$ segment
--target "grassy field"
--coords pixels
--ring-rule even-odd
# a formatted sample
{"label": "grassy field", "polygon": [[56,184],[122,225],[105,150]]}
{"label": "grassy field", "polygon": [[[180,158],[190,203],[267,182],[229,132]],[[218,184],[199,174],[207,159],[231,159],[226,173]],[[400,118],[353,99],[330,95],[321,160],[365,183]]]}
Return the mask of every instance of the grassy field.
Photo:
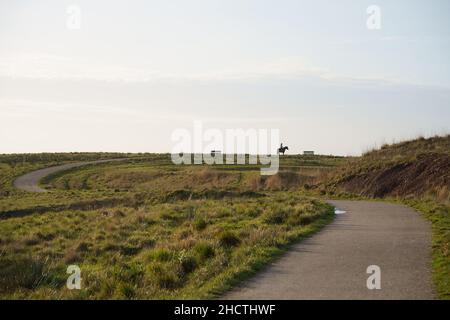
{"label": "grassy field", "polygon": [[[273,176],[261,176],[259,165],[207,165],[175,166],[167,154],[78,154],[0,155],[0,297],[5,298],[158,299],[215,297],[263,267],[287,249],[291,244],[316,231],[333,218],[333,209],[324,203],[324,199],[337,198],[367,199],[400,202],[416,209],[432,222],[433,276],[440,299],[450,299],[450,201],[449,197],[450,173],[450,140],[449,136],[415,140],[383,147],[356,158],[344,158],[328,156],[286,156],[281,159],[280,173]],[[40,183],[51,192],[36,194],[13,189],[14,178],[29,171],[67,162],[128,157],[122,162],[89,165],[48,176]],[[80,265],[83,279],[83,290],[68,290],[65,286],[67,265]]]}
{"label": "grassy field", "polygon": [[[51,165],[75,161],[123,157],[119,154],[72,154],[51,156],[47,154],[30,156],[0,156],[1,175],[0,220],[0,298],[48,298],[131,299],[212,298],[258,270],[285,250],[289,245],[314,232],[333,218],[333,209],[322,201],[304,195],[304,187],[312,185],[335,166],[342,162],[343,158],[318,156],[314,157],[292,156],[282,158],[280,173],[275,176],[261,177],[258,166],[241,165],[195,166],[176,166],[171,163],[169,155],[125,155],[131,159],[118,163],[107,163],[82,167],[47,177],[40,183],[51,192],[36,194],[23,192],[12,187],[13,179],[24,172]],[[78,265],[82,272],[82,290],[68,290],[65,285],[67,277],[66,268],[72,264]]]}

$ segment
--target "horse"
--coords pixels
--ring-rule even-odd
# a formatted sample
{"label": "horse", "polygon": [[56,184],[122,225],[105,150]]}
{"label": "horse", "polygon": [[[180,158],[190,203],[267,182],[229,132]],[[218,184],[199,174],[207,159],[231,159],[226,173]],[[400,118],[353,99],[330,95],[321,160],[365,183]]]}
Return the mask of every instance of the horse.
{"label": "horse", "polygon": [[286,150],[289,150],[288,146],[281,146],[278,150],[278,154],[282,153],[284,155]]}

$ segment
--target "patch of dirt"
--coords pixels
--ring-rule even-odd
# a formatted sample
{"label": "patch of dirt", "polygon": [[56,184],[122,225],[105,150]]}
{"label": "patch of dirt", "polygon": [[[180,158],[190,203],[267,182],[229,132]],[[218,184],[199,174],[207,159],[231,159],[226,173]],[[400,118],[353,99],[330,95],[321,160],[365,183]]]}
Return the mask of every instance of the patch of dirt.
{"label": "patch of dirt", "polygon": [[367,172],[350,175],[339,180],[336,185],[348,192],[364,196],[377,197],[397,196],[406,198],[423,196],[431,192],[448,198],[450,185],[450,155],[446,154],[429,153],[416,156],[416,160],[393,165]]}

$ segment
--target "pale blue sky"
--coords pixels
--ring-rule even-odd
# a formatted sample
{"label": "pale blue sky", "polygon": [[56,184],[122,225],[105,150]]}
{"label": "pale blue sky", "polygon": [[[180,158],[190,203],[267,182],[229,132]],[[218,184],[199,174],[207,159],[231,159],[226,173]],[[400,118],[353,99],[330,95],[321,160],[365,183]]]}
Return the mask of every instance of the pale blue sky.
{"label": "pale blue sky", "polygon": [[[322,153],[357,154],[378,144],[424,135],[449,133],[450,126],[450,1],[362,1],[218,0],[162,1],[46,1],[0,0],[0,152],[81,151],[171,151],[170,136],[173,130],[180,127],[191,128],[193,119],[205,120],[205,126],[223,128],[280,128],[282,139],[295,154],[308,148]],[[381,30],[368,30],[366,8],[373,3],[381,7]],[[81,30],[71,30],[66,27],[67,6],[77,4],[81,10]]]}

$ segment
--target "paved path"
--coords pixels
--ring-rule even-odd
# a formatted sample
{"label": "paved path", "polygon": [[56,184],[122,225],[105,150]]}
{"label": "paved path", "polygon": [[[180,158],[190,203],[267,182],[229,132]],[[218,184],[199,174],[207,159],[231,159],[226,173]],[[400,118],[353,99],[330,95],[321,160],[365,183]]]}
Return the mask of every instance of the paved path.
{"label": "paved path", "polygon": [[[416,212],[404,206],[380,202],[358,201],[329,201],[336,207],[347,212],[337,216],[334,222],[327,226],[317,234],[292,247],[288,253],[257,275],[225,295],[223,299],[396,299],[434,299],[431,275],[431,225]],[[370,275],[365,272],[369,265],[378,265],[381,269],[381,290],[367,290],[366,280]]]}
{"label": "paved path", "polygon": [[19,177],[14,181],[14,186],[19,189],[31,192],[44,192],[48,191],[39,186],[39,181],[43,178],[51,174],[66,170],[91,164],[97,164],[106,162],[127,160],[125,158],[118,159],[111,159],[71,163],[42,169],[30,172]]}

